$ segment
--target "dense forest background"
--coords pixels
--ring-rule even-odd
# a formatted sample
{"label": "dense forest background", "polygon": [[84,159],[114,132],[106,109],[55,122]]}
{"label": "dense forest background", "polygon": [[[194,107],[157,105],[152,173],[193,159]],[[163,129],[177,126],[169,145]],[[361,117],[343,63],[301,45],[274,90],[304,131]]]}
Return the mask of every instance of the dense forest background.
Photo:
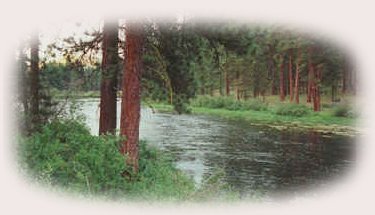
{"label": "dense forest background", "polygon": [[[142,59],[144,66],[142,77],[142,97],[158,101],[169,101],[176,105],[186,103],[192,98],[200,95],[221,96],[230,96],[238,100],[259,99],[266,101],[268,97],[277,96],[280,101],[308,104],[316,111],[321,109],[321,97],[334,103],[344,100],[347,95],[354,95],[356,90],[356,71],[349,56],[339,48],[321,38],[276,26],[260,26],[243,23],[220,22],[216,23],[205,23],[192,20],[185,20],[178,22],[164,22],[160,23],[153,21],[144,23],[142,27],[145,33]],[[45,54],[45,59],[42,58],[40,72],[41,84],[52,92],[77,91],[81,92],[100,91],[100,85],[102,65],[102,48],[103,31],[87,32],[83,39],[76,41],[73,37],[65,39],[62,45],[51,44]],[[30,61],[20,55],[19,60],[26,63],[20,70],[20,78],[30,75]],[[123,49],[118,49],[117,63],[120,71],[123,66]],[[122,80],[122,72],[117,72],[117,88],[121,90]],[[118,42],[118,47],[122,47],[125,43],[123,35]],[[124,27],[120,26],[118,34],[124,35]]]}

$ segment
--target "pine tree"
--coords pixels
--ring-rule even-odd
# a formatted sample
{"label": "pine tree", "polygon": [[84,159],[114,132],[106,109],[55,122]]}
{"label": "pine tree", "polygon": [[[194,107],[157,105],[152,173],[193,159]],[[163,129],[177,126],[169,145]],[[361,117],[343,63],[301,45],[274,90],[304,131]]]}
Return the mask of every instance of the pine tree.
{"label": "pine tree", "polygon": [[119,67],[118,44],[118,25],[117,21],[108,22],[106,21],[103,28],[102,55],[102,73],[101,77],[100,100],[100,111],[99,130],[99,134],[103,134],[110,133],[114,134],[116,130],[117,96],[117,79]]}
{"label": "pine tree", "polygon": [[123,78],[122,95],[121,113],[120,134],[126,138],[122,145],[121,152],[127,156],[126,164],[133,168],[133,172],[137,173],[139,167],[138,163],[139,155],[139,134],[140,112],[141,80],[142,72],[143,68],[142,63],[143,35],[143,27],[140,23],[128,22],[126,25],[126,40],[125,61],[125,65]]}

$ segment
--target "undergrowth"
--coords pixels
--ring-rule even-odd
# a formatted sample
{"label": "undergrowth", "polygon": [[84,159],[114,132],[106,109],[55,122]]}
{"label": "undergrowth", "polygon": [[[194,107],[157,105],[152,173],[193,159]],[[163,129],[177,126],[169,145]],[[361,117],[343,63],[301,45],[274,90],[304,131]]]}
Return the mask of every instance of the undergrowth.
{"label": "undergrowth", "polygon": [[144,200],[156,200],[177,201],[211,199],[220,196],[225,199],[224,192],[229,189],[224,188],[222,181],[217,179],[208,181],[198,188],[191,177],[189,177],[176,168],[172,161],[172,157],[155,148],[147,145],[145,141],[140,141],[139,173],[131,180],[122,176],[123,171],[131,169],[125,165],[125,157],[119,153],[119,144],[122,140],[118,137],[109,135],[101,136],[92,136],[87,128],[79,122],[72,120],[50,122],[38,132],[28,137],[21,136],[18,149],[21,165],[33,180],[46,185],[84,195],[113,199]]}

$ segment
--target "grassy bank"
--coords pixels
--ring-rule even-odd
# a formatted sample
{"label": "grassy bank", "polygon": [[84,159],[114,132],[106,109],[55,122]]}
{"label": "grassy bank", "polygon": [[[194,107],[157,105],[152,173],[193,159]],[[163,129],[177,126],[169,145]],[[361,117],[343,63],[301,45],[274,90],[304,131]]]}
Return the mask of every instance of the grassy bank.
{"label": "grassy bank", "polygon": [[[355,121],[356,119],[353,115],[352,110],[345,105],[341,105],[329,107],[326,106],[321,112],[313,112],[310,107],[302,104],[300,105],[296,105],[285,103],[267,103],[257,100],[243,101],[237,102],[230,98],[229,99],[221,98],[210,98],[200,98],[196,99],[191,102],[192,113],[216,116],[229,119],[236,119],[245,120],[255,125],[269,126],[279,130],[290,129],[306,129],[324,133],[331,133],[351,136],[356,134]],[[162,112],[173,112],[173,106],[166,104],[159,104],[153,104],[154,108]]]}
{"label": "grassy bank", "polygon": [[236,194],[228,190],[217,175],[209,178],[205,184],[197,188],[192,178],[179,171],[172,162],[172,158],[161,151],[147,145],[145,141],[141,141],[140,146],[139,173],[130,177],[121,176],[124,170],[131,170],[125,165],[124,158],[119,152],[119,137],[111,136],[92,136],[86,127],[75,121],[56,121],[45,126],[38,132],[29,137],[21,137],[18,149],[21,167],[31,179],[45,186],[56,188],[86,196],[98,197],[108,199],[140,200],[188,201],[197,201],[214,199],[221,195],[223,199],[237,199]]}
{"label": "grassy bank", "polygon": [[74,98],[100,98],[100,91],[75,91],[57,90],[51,90],[50,93],[52,97],[57,99]]}

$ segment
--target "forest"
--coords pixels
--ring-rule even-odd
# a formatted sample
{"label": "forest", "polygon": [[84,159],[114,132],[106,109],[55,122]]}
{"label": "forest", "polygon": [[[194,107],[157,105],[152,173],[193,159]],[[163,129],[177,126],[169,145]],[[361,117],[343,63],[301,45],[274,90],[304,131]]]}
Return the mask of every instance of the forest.
{"label": "forest", "polygon": [[[280,192],[321,185],[325,181],[343,174],[347,168],[354,164],[352,140],[358,133],[354,123],[358,117],[355,107],[357,72],[350,55],[341,47],[321,36],[283,26],[229,21],[209,21],[192,18],[180,18],[166,20],[104,19],[93,28],[86,27],[85,33],[57,39],[47,45],[43,38],[48,32],[36,31],[29,35],[16,51],[18,89],[15,103],[19,130],[18,152],[21,166],[32,180],[75,193],[113,199],[184,201],[258,199]],[[83,23],[76,22],[76,27],[85,28]]]}

